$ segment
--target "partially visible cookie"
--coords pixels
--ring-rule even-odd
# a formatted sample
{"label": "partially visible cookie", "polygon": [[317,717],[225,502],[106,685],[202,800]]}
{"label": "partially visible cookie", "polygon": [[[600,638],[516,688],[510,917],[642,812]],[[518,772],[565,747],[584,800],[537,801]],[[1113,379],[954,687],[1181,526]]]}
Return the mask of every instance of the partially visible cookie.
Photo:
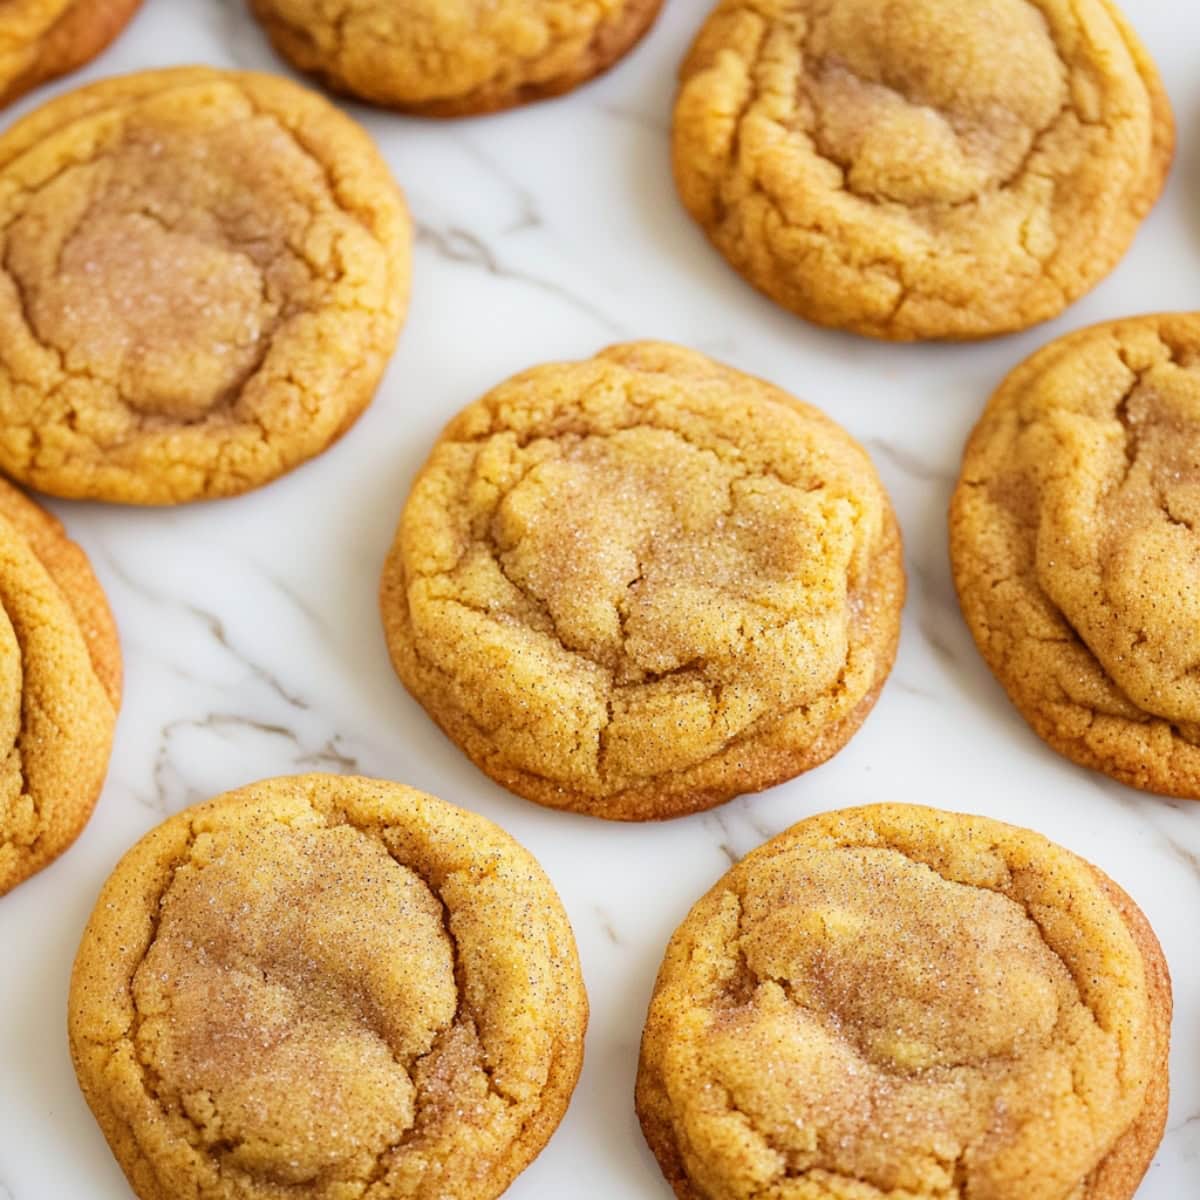
{"label": "partially visible cookie", "polygon": [[495,0],[483,5],[474,0],[262,0],[251,0],[251,6],[278,50],[300,69],[315,74],[335,89],[379,105],[430,116],[450,117],[491,112],[565,93],[610,68],[634,46],[653,24],[663,0]]}
{"label": "partially visible cookie", "polygon": [[1097,326],[1053,342],[1012,372],[994,396],[968,443],[950,517],[952,567],[962,609],[982,654],[1026,719],[1061,754],[1136,787],[1181,797],[1200,798],[1200,368],[1200,314],[1141,317]]}
{"label": "partially visible cookie", "polygon": [[1132,900],[1098,869],[1034,832],[982,818],[899,804],[827,813],[801,822],[751,853],[695,905],[672,939],[656,983],[642,1043],[636,1099],[644,1134],[680,1200],[872,1200],[986,1196],[991,1200],[1131,1200],[1161,1140],[1167,1113],[1171,986],[1156,935]]}
{"label": "partially visible cookie", "polygon": [[140,6],[142,0],[6,0],[0,7],[0,105],[7,104],[42,83],[68,73],[84,65],[101,52],[118,35]]}
{"label": "partially visible cookie", "polygon": [[317,94],[279,77],[189,67],[114,78],[57,98],[0,135],[0,470],[51,494],[139,504],[165,504],[235,494],[262,485],[324,450],[350,426],[370,401],[395,344],[407,304],[411,229],[402,196],[365,131]]}
{"label": "partially visible cookie", "polygon": [[1055,316],[1115,267],[1162,188],[1174,151],[1174,120],[1161,79],[1144,46],[1115,5],[1105,0],[721,0],[703,27],[683,66],[674,122],[674,169],[687,209],[735,268],[768,296],[810,321],[888,339],[978,338],[1018,330]]}
{"label": "partially visible cookie", "polygon": [[54,860],[76,839],[92,813],[107,771],[121,689],[121,657],[116,628],[103,593],[82,550],[69,539],[58,521],[9,485],[0,481],[0,896]]}
{"label": "partially visible cookie", "polygon": [[72,977],[69,1012],[71,1046],[80,1085],[135,1193],[143,1200],[335,1200],[367,1196],[375,1200],[495,1200],[540,1151],[565,1113],[581,1066],[587,1003],[570,925],[551,884],[529,853],[489,821],[401,785],[370,779],[316,775],[260,782],[175,815],[145,837],[121,861],[103,890],[84,935]]}
{"label": "partially visible cookie", "polygon": [[391,658],[402,681],[474,763],[507,788],[539,803],[615,819],[658,819],[693,812],[783,781],[824,762],[849,741],[876,701],[895,657],[905,587],[900,537],[892,507],[864,450],[827,417],[772,386],[687,350],[657,342],[613,346],[591,360],[537,367],[501,385],[450,422],[412,489],[384,572],[380,604]]}

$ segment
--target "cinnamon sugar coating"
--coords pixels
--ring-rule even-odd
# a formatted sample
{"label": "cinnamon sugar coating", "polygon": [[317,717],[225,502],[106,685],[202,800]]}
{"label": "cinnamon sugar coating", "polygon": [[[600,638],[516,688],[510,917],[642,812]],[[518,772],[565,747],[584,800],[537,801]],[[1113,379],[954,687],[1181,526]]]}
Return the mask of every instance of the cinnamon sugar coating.
{"label": "cinnamon sugar coating", "polygon": [[553,888],[530,855],[490,822],[400,785],[353,777],[311,776],[265,781],[188,810],[155,829],[123,858],[100,897],[77,956],[70,1001],[71,1044],[81,1086],[122,1167],[141,1200],[400,1200],[489,1200],[500,1195],[549,1139],[565,1111],[580,1068],[587,1007],[571,930]]}
{"label": "cinnamon sugar coating", "polygon": [[1137,906],[1097,869],[1034,833],[982,818],[901,805],[883,805],[814,816],[768,842],[732,869],[692,910],[671,941],[656,986],[643,1039],[636,1100],[646,1137],[680,1200],[1130,1200],[1161,1138],[1166,1116],[1170,985],[1159,945]]}
{"label": "cinnamon sugar coating", "polygon": [[402,324],[408,292],[410,228],[402,197],[366,133],[322,98],[279,77],[187,67],[114,78],[58,98],[0,135],[0,468],[36,488],[64,496],[153,505],[235,494],[266,483],[323,450],[351,425],[372,397]]}
{"label": "cinnamon sugar coating", "polygon": [[764,383],[687,350],[654,342],[613,347],[588,361],[538,367],[507,382],[452,420],[413,487],[382,579],[382,613],[392,660],[403,682],[477,765],[511,790],[538,802],[617,819],[663,818],[697,810],[795,776],[835,754],[865,719],[893,664],[904,592],[899,533],[888,499],[864,451],[826,416]]}

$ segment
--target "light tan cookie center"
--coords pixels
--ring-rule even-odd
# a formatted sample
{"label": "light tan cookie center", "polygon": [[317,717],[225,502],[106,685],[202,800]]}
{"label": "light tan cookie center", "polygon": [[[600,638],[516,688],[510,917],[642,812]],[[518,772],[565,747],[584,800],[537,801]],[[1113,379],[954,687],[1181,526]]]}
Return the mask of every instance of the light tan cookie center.
{"label": "light tan cookie center", "polygon": [[158,934],[134,978],[134,995],[141,1018],[135,1044],[151,1071],[161,1102],[177,1102],[196,1125],[202,1143],[247,1173],[281,1184],[308,1184],[361,1158],[376,1159],[413,1127],[415,1118],[414,1065],[454,1021],[458,1002],[452,945],[444,929],[441,902],[415,873],[395,862],[378,840],[348,826],[308,829],[265,823],[256,829],[201,837],[163,896]]}
{"label": "light tan cookie center", "polygon": [[5,268],[16,285],[24,316],[38,342],[56,353],[63,373],[111,387],[111,395],[137,417],[195,424],[237,400],[243,385],[261,364],[281,323],[312,305],[320,288],[306,239],[318,214],[331,208],[328,188],[311,156],[271,117],[256,114],[234,88],[219,87],[148,99],[112,140],[102,120],[92,133],[101,145],[85,162],[72,150],[66,167],[51,172],[56,143],[52,137],[9,173],[23,179],[28,192],[0,195],[0,230]]}
{"label": "light tan cookie center", "polygon": [[1200,354],[1151,335],[1113,342],[1085,364],[1094,373],[1088,382],[1051,375],[1039,393],[1058,408],[1029,429],[1022,443],[1023,456],[1047,454],[1046,462],[1032,469],[1043,475],[1037,548],[1038,581],[1126,695],[1146,712],[1190,726],[1200,721],[1200,450]]}
{"label": "light tan cookie center", "polygon": [[963,203],[1014,178],[1024,164],[1038,133],[1050,127],[1068,102],[1064,70],[1042,13],[1024,0],[922,0],[889,4],[878,0],[848,0],[813,18],[804,50],[810,66],[801,85],[813,110],[814,138],[822,153],[843,167],[850,190],[863,196],[906,204]]}
{"label": "light tan cookie center", "polygon": [[[773,881],[746,898],[740,947],[749,970],[761,980],[776,979],[798,1007],[827,1013],[836,1031],[881,1071],[900,1074],[932,1067],[981,1066],[996,1056],[1020,1057],[1046,1041],[1055,1028],[1060,1004],[1071,1005],[1075,995],[1072,980],[1021,908],[1002,895],[947,882],[926,867],[889,851],[848,849],[835,855],[796,854],[794,875],[784,884]],[[887,895],[888,913],[881,912],[882,895]]]}
{"label": "light tan cookie center", "polygon": [[[849,515],[817,494],[790,488],[771,477],[749,478],[737,468],[667,430],[643,428],[566,444],[556,458],[530,471],[498,507],[493,523],[501,567],[512,581],[545,606],[564,645],[612,671],[619,686],[691,668],[698,671],[739,656],[761,669],[764,699],[792,700],[798,680],[831,683],[844,657],[845,571]],[[785,638],[787,619],[812,617],[808,652]]]}

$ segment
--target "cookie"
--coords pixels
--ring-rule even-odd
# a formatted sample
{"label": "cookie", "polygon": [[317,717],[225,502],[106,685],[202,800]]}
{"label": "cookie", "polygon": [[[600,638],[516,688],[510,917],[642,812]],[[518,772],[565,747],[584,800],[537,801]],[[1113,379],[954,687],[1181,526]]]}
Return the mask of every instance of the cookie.
{"label": "cookie", "polygon": [[394,346],[406,307],[411,231],[403,199],[366,132],[319,96],[278,77],[189,67],[115,78],[56,99],[0,135],[0,469],[31,486],[57,495],[139,504],[167,504],[240,493],[268,482],[324,450],[350,426],[370,400]]}
{"label": "cookie", "polygon": [[950,517],[952,564],[962,610],[984,658],[1035,731],[1061,754],[1138,788],[1181,797],[1200,798],[1200,686],[1193,667],[1200,656],[1200,544],[1196,532],[1200,508],[1200,314],[1142,317],[1101,325],[1053,342],[1016,369],[996,392],[968,443]]}
{"label": "cookie", "polygon": [[829,813],[801,822],[750,854],[693,907],[668,947],[650,1006],[637,1079],[637,1107],[647,1140],[680,1200],[870,1200],[984,1196],[992,1200],[1130,1200],[1161,1141],[1167,1111],[1170,980],[1158,941],[1138,907],[1101,871],[1035,833],[983,818],[899,804]]}
{"label": "cookie", "polygon": [[554,889],[531,855],[491,822],[398,784],[360,778],[315,775],[260,782],[173,816],[127,853],[105,886],[84,935],[72,977],[69,1014],[71,1047],[81,1087],[135,1193],[143,1200],[339,1200],[369,1195],[373,1200],[494,1200],[540,1151],[565,1113],[581,1065],[587,1006],[572,932]]}
{"label": "cookie", "polygon": [[143,0],[7,0],[3,7],[3,28],[0,32],[0,106],[9,103],[40,84],[71,72],[87,63],[107,47],[122,30],[140,6]]}
{"label": "cookie", "polygon": [[334,89],[379,105],[428,116],[451,117],[492,112],[565,93],[609,69],[635,45],[653,24],[663,0],[492,0],[484,6],[473,0],[264,0],[251,0],[251,6],[278,51],[298,68],[317,76]]}
{"label": "cookie", "polygon": [[105,780],[121,692],[121,658],[116,628],[103,593],[82,550],[68,538],[60,523],[14,488],[0,480],[0,752],[0,896],[50,863],[72,844],[90,817]]}
{"label": "cookie", "polygon": [[826,416],[771,386],[688,350],[654,342],[616,346],[587,361],[536,367],[497,388],[451,421],[413,487],[382,577],[381,606],[391,658],[401,679],[453,741],[496,782],[538,803],[618,820],[658,819],[693,812],[788,779],[830,758],[853,735],[877,699],[895,656],[905,586],[899,532],[890,503],[864,450]]}
{"label": "cookie", "polygon": [[1109,0],[768,0],[722,0],[703,27],[683,65],[674,122],[673,165],[683,204],[737,271],[775,301],[812,322],[893,340],[980,338],[1022,329],[1055,316],[1114,269],[1162,189],[1174,150],[1173,114],[1157,70],[1132,28]]}

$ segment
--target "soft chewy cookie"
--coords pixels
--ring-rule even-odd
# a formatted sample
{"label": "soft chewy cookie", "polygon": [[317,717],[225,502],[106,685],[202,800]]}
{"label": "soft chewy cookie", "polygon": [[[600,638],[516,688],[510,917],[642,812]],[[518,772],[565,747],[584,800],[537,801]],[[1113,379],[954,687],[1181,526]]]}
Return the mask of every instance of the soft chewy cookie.
{"label": "soft chewy cookie", "polygon": [[1136,787],[1200,799],[1200,535],[1200,314],[1135,318],[1084,330],[1049,345],[1014,371],[993,397],[968,444],[951,512],[951,554],[960,603],[980,650],[1018,708],[1038,733],[1060,753]]}
{"label": "soft chewy cookie", "polygon": [[772,299],[811,321],[889,339],[976,338],[1021,329],[1056,315],[1115,267],[1162,188],[1174,147],[1173,118],[1157,69],[1119,10],[1105,0],[721,0],[684,63],[674,126],[674,169],[684,204],[735,268]]}
{"label": "soft chewy cookie", "polygon": [[323,450],[350,426],[371,398],[402,324],[408,289],[410,226],[401,195],[364,131],[318,95],[280,78],[194,67],[112,79],[56,99],[0,136],[0,468],[36,488],[59,495],[144,504],[171,503],[238,493],[268,482]]}
{"label": "soft chewy cookie", "polygon": [[473,0],[274,0],[251,0],[251,6],[279,51],[301,69],[316,74],[333,87],[376,104],[431,116],[455,116],[485,113],[564,93],[608,69],[628,52],[652,25],[663,0],[491,0],[486,5]]}
{"label": "soft chewy cookie", "polygon": [[1037,834],[990,820],[907,806],[884,805],[827,814],[800,823],[750,854],[697,903],[671,940],[657,982],[642,1043],[636,1102],[647,1139],[680,1200],[933,1200],[984,1196],[991,1200],[1130,1200],[1151,1160],[1166,1121],[1170,981],[1157,939],[1135,904],[1099,870]]}
{"label": "soft chewy cookie", "polygon": [[531,856],[489,821],[397,784],[351,777],[311,776],[262,782],[183,812],[157,827],[124,857],[102,892],[77,956],[70,994],[70,1042],[82,1090],[140,1200],[444,1200],[494,1200],[541,1150],[565,1113],[581,1065],[587,1006],[571,929],[552,886]]}
{"label": "soft chewy cookie", "polygon": [[6,104],[41,83],[68,73],[85,64],[98,54],[115,38],[140,6],[142,0],[3,0],[0,4],[0,105]]}
{"label": "soft chewy cookie", "polygon": [[0,896],[54,860],[76,839],[92,813],[106,774],[121,691],[121,659],[116,629],[102,591],[83,552],[68,539],[60,523],[9,485],[0,481],[0,833]]}
{"label": "soft chewy cookie", "polygon": [[383,574],[381,610],[393,663],[406,686],[477,765],[504,786],[539,803],[619,819],[664,818],[695,811],[785,780],[826,760],[843,746],[870,712],[894,661],[904,589],[900,539],[891,505],[864,451],[829,418],[773,387],[687,350],[653,342],[613,347],[588,361],[538,367],[502,385],[451,421],[413,487]]}

